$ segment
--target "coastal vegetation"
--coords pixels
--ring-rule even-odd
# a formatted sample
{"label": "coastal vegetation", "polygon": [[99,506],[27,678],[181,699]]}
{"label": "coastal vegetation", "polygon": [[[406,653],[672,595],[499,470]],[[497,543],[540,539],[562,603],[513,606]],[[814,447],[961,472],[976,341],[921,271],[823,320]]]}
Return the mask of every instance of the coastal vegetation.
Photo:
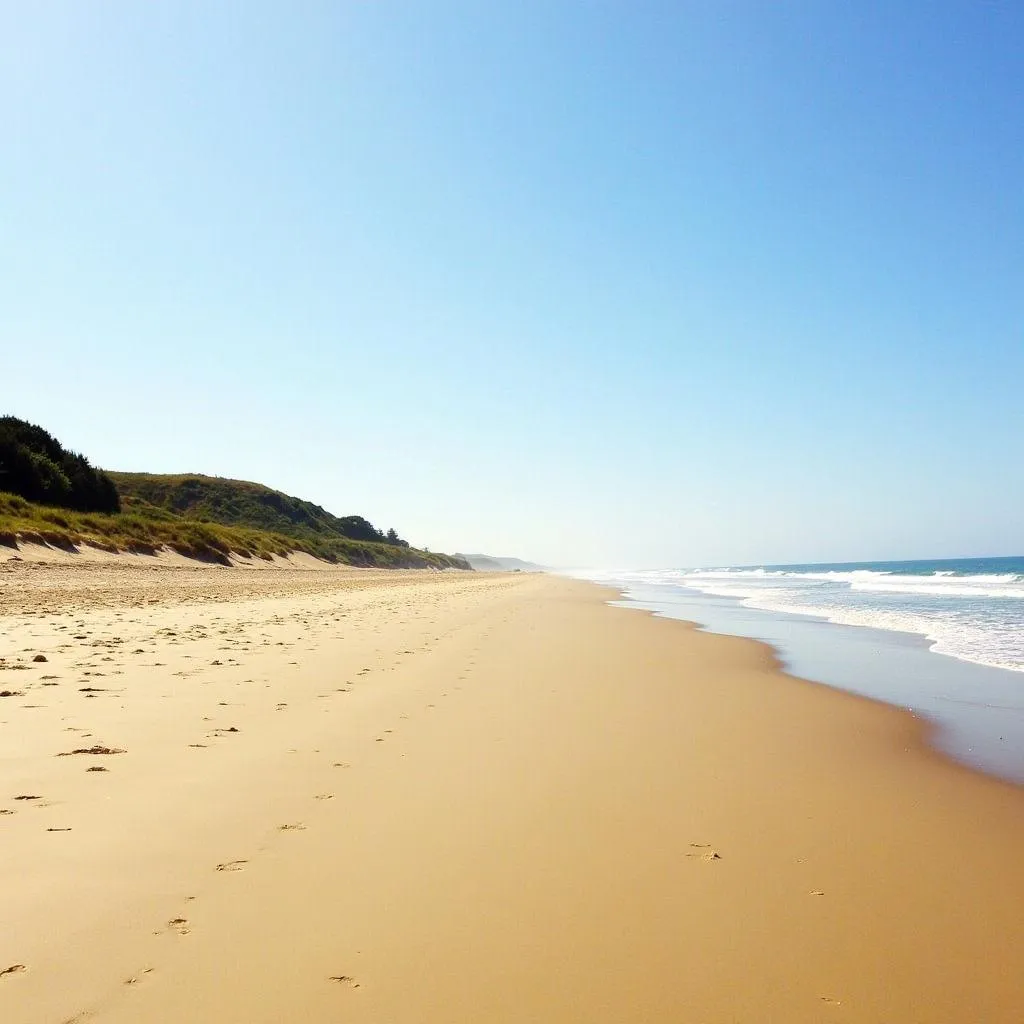
{"label": "coastal vegetation", "polygon": [[331,563],[394,568],[470,568],[465,559],[413,548],[392,529],[383,533],[361,516],[335,517],[318,506],[255,483],[202,476],[104,472],[93,468],[84,457],[68,452],[43,429],[11,417],[0,418],[0,543],[10,547],[36,542],[72,551],[84,544],[111,552],[155,553],[165,548],[199,560],[230,564],[232,557],[269,559],[301,551]]}
{"label": "coastal vegetation", "polygon": [[15,548],[21,543],[39,543],[71,551],[85,544],[103,550],[153,554],[164,548],[201,560],[229,564],[232,557],[270,559],[302,551],[332,563],[393,568],[469,568],[461,559],[408,547],[338,538],[316,544],[264,530],[199,521],[171,513],[130,497],[123,499],[123,510],[117,514],[86,513],[29,502],[16,495],[0,492],[0,544]]}
{"label": "coastal vegetation", "polygon": [[134,498],[173,513],[204,521],[268,530],[315,544],[337,538],[410,547],[393,529],[384,533],[358,514],[338,518],[315,504],[272,489],[259,483],[193,474],[163,474],[111,472],[110,476],[122,498]]}
{"label": "coastal vegetation", "polygon": [[17,495],[27,500],[84,512],[119,512],[120,504],[117,489],[108,475],[92,467],[85,456],[66,450],[55,438],[42,428],[11,416],[0,417],[0,490]]}

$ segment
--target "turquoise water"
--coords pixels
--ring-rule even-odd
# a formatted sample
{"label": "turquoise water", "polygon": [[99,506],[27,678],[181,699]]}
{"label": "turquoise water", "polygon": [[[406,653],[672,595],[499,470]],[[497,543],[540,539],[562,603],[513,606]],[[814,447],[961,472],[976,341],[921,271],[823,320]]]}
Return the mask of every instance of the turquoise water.
{"label": "turquoise water", "polygon": [[626,605],[697,622],[713,631],[754,637],[774,644],[792,673],[904,707],[936,724],[935,743],[951,755],[985,771],[1024,782],[1024,556],[976,559],[752,566],[585,573],[587,578],[617,587]]}

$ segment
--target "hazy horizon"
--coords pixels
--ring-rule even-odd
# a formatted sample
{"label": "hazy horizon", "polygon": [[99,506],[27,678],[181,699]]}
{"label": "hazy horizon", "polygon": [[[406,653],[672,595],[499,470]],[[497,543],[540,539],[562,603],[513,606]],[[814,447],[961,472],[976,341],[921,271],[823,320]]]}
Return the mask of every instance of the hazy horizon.
{"label": "hazy horizon", "polygon": [[910,2],[855,5],[615,3],[588,8],[562,2],[397,4],[189,2],[92,5],[60,0],[35,7],[0,5],[7,47],[0,71],[7,151],[0,171],[3,409],[40,425],[105,469],[192,472],[258,481],[343,515],[359,514],[433,550],[482,552],[564,567],[651,568],[1008,556],[1022,551],[1024,380],[1024,138],[1022,134],[1024,6]]}

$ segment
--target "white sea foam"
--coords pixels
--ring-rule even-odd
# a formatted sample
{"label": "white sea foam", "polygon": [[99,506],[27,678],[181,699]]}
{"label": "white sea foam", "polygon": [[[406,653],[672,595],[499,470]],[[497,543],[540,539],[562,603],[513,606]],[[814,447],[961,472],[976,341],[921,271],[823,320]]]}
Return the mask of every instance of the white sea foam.
{"label": "white sea foam", "polygon": [[1024,584],[1007,584],[1000,586],[993,586],[990,580],[983,583],[979,581],[972,582],[967,577],[946,577],[940,578],[920,577],[892,578],[885,580],[866,582],[855,581],[851,583],[851,589],[868,592],[914,594],[948,597],[966,597],[1008,599],[1024,599]]}
{"label": "white sea foam", "polygon": [[770,611],[812,616],[839,624],[890,630],[924,637],[937,653],[980,664],[1024,672],[1024,577],[1015,573],[960,575],[942,569],[927,575],[905,575],[882,569],[829,569],[807,572],[784,570],[719,568],[711,570],[662,570],[604,575],[605,581],[659,587],[684,587],[707,595],[736,600],[749,607]]}

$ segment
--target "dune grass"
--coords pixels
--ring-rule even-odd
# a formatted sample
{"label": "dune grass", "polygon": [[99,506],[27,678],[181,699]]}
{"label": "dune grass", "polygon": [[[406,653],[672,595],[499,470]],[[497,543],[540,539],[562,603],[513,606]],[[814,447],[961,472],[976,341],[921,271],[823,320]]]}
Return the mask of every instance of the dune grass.
{"label": "dune grass", "polygon": [[15,548],[21,543],[40,543],[71,551],[85,545],[112,552],[133,552],[151,554],[166,548],[191,558],[230,565],[230,555],[268,560],[300,550],[332,563],[400,568],[466,566],[462,560],[399,546],[331,537],[317,543],[262,530],[185,518],[136,498],[123,499],[121,513],[83,513],[29,502],[13,494],[0,492],[0,544]]}
{"label": "dune grass", "polygon": [[336,516],[317,505],[255,482],[193,474],[157,474],[107,471],[122,499],[137,498],[151,505],[188,518],[231,526],[241,526],[281,534],[314,545],[340,538],[365,542],[409,546],[394,530],[384,532],[359,515]]}

